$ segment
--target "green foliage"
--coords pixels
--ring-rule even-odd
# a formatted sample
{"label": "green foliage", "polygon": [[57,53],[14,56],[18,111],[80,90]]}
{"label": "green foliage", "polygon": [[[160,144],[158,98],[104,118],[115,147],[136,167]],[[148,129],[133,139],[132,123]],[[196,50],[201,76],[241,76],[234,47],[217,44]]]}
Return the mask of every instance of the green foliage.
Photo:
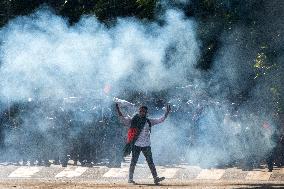
{"label": "green foliage", "polygon": [[92,11],[100,20],[104,20],[113,19],[120,16],[132,16],[134,13],[135,5],[135,1],[133,0],[127,0],[129,1],[123,0],[97,0],[97,1]]}
{"label": "green foliage", "polygon": [[155,0],[136,0],[136,4],[139,11],[138,12],[140,18],[146,18],[150,19],[154,18],[154,12],[156,5],[157,1]]}
{"label": "green foliage", "polygon": [[106,20],[113,19],[117,17],[131,16],[135,16],[139,18],[153,19],[156,2],[155,0],[39,0],[35,1],[31,0],[0,0],[0,24],[3,25],[10,19],[15,17],[19,15],[26,15],[31,13],[37,8],[43,5],[47,5],[53,8],[57,14],[61,15],[68,18],[71,24],[77,22],[83,14],[89,14],[96,15],[101,21]]}

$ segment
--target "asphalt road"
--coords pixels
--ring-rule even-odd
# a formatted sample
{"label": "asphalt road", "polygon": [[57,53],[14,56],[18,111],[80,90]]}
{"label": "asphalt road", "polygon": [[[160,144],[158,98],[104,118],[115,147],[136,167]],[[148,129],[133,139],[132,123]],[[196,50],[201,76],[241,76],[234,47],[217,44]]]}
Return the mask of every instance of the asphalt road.
{"label": "asphalt road", "polygon": [[49,189],[53,188],[58,189],[64,188],[68,189],[79,188],[85,189],[90,188],[198,188],[270,188],[284,188],[284,168],[277,168],[271,173],[265,167],[248,171],[244,171],[238,168],[216,169],[203,169],[199,167],[185,165],[167,166],[157,166],[157,171],[160,176],[165,176],[166,180],[162,182],[160,186],[155,186],[148,167],[144,164],[138,164],[135,171],[134,180],[139,184],[135,185],[127,184],[128,168],[128,164],[122,164],[121,168],[109,168],[104,166],[86,167],[68,165],[68,167],[64,168],[60,166],[51,165],[50,167],[30,166],[0,165],[0,189],[15,188],[35,189],[36,188]]}
{"label": "asphalt road", "polygon": [[124,181],[108,181],[102,182],[94,180],[90,180],[78,179],[74,180],[70,179],[63,180],[53,179],[46,180],[34,179],[0,179],[0,189],[9,189],[13,188],[22,189],[75,189],[103,188],[116,188],[114,189],[123,188],[156,188],[154,189],[163,188],[168,188],[166,189],[175,188],[183,188],[206,189],[211,189],[232,188],[236,189],[241,188],[284,188],[284,182],[270,182],[256,181],[252,182],[242,181],[219,181],[201,180],[197,181],[191,180],[187,181],[181,180],[168,180],[157,186],[151,183],[147,180],[138,180],[138,184],[135,185],[129,184]]}

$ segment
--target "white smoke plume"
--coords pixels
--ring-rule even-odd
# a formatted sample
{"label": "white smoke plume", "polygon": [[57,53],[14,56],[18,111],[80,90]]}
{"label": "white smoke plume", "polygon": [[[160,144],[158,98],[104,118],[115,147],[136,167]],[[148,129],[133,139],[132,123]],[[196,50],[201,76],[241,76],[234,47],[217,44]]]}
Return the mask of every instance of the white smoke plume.
{"label": "white smoke plume", "polygon": [[[153,22],[147,23],[131,18],[121,18],[111,27],[99,22],[95,17],[86,16],[73,26],[70,26],[66,20],[46,9],[41,9],[31,15],[19,17],[9,22],[5,27],[0,30],[0,87],[0,100],[2,104],[24,103],[37,100],[45,102],[36,108],[37,112],[33,114],[23,114],[23,125],[28,129],[35,131],[41,135],[34,135],[50,138],[46,131],[50,124],[45,113],[52,114],[53,109],[59,108],[68,109],[76,109],[73,116],[84,123],[91,123],[95,114],[104,119],[103,114],[108,111],[113,103],[112,97],[127,96],[127,91],[141,91],[148,94],[164,93],[164,99],[174,106],[172,114],[163,125],[155,126],[152,133],[153,151],[158,163],[174,163],[182,160],[192,164],[204,166],[215,166],[227,164],[244,159],[261,158],[275,145],[270,140],[274,126],[270,118],[258,117],[251,106],[255,100],[250,103],[243,104],[236,113],[233,108],[228,96],[237,94],[250,84],[250,80],[242,80],[251,75],[252,71],[250,65],[244,64],[255,55],[240,48],[245,38],[236,43],[234,39],[239,35],[243,36],[245,32],[236,30],[232,35],[224,35],[224,44],[216,58],[214,66],[210,73],[205,73],[195,68],[199,57],[200,44],[196,36],[197,23],[193,20],[184,17],[183,13],[176,10],[167,10],[163,17],[163,24]],[[149,104],[151,117],[162,115],[163,111],[161,107]],[[262,127],[264,121],[269,122],[272,131],[268,131]],[[15,138],[13,136],[5,138],[8,144],[13,143]],[[94,126],[98,135],[102,134],[98,126]],[[76,131],[83,130],[86,125],[82,124]],[[63,127],[65,123],[56,123]],[[98,109],[99,104],[105,109]],[[129,99],[125,99],[133,103],[137,104]]]}
{"label": "white smoke plume", "polygon": [[[148,24],[143,24],[134,19],[119,19],[116,25],[109,29],[93,17],[86,17],[74,26],[69,26],[66,20],[53,14],[47,10],[39,10],[34,15],[17,18],[9,23],[1,32],[1,100],[8,99],[12,101],[21,101],[30,98],[61,98],[71,96],[83,96],[88,89],[94,97],[107,84],[113,86],[124,79],[124,85],[136,89],[160,90],[168,87],[186,83],[186,75],[185,68],[195,65],[198,54],[198,47],[194,31],[194,22],[190,20],[185,20],[180,12],[168,11],[165,18],[166,23],[163,27],[154,23]],[[176,47],[175,57],[172,58],[166,68],[165,59],[166,49],[170,46]],[[177,73],[180,77],[172,77]],[[121,89],[113,89],[117,92]]]}
{"label": "white smoke plume", "polygon": [[[36,107],[30,107],[30,113],[21,112],[19,118],[25,133],[31,133],[28,142],[38,141],[38,137],[42,137],[43,141],[50,141],[49,130],[55,127],[65,127],[71,119],[58,111],[66,112],[71,111],[74,119],[83,124],[74,129],[75,134],[85,129],[87,123],[91,123],[95,116],[103,121],[105,115],[110,109],[113,102],[111,97],[118,96],[128,90],[148,91],[152,92],[170,89],[176,86],[187,85],[188,81],[188,73],[194,73],[194,67],[199,55],[199,48],[195,33],[196,23],[190,19],[186,19],[182,13],[174,10],[169,10],[165,13],[163,25],[154,22],[150,23],[144,23],[133,18],[124,18],[118,19],[116,24],[110,27],[100,22],[94,17],[86,16],[73,26],[69,25],[67,21],[61,17],[53,14],[48,8],[43,8],[30,15],[15,18],[0,30],[0,39],[1,43],[0,50],[0,100],[4,107],[16,104],[28,104],[37,103]],[[9,132],[5,138],[7,146],[16,146],[18,134]],[[98,125],[94,125],[98,137],[101,130]],[[56,122],[56,117],[64,117],[63,122]],[[10,153],[21,154],[17,149],[11,149]],[[31,144],[29,149],[37,150]],[[90,140],[99,140],[99,137]]]}

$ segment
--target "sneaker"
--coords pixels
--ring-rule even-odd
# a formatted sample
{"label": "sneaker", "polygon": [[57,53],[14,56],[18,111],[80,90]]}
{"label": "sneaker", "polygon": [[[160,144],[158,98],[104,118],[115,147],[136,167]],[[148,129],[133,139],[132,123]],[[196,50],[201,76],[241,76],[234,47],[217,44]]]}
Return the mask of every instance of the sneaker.
{"label": "sneaker", "polygon": [[128,183],[132,184],[136,184],[134,180],[130,179],[129,178]]}
{"label": "sneaker", "polygon": [[163,181],[164,179],[165,181],[165,177],[158,177],[154,179],[154,183],[157,185],[159,185],[159,182]]}

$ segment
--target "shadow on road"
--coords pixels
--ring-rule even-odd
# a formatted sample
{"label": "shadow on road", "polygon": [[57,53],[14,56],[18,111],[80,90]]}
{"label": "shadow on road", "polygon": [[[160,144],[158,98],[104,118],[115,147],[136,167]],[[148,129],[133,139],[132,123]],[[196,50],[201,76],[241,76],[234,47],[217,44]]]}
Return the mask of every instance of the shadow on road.
{"label": "shadow on road", "polygon": [[[188,184],[190,183],[184,184],[159,184],[159,185],[144,183],[136,183],[136,184],[132,186],[147,187],[151,187],[151,188],[156,186],[160,187],[164,188],[163,187],[167,188],[171,187],[175,188],[175,187],[179,188],[183,188],[194,187],[201,188],[206,187],[206,188],[210,187],[215,188],[227,188],[242,189],[246,188],[253,189],[260,189],[279,188],[284,188],[284,184],[273,184],[275,183],[267,184],[268,183],[264,184],[260,183],[261,184],[223,184],[221,183],[217,184],[211,183],[213,184],[200,184],[194,183]],[[197,187],[198,186],[200,187]]]}
{"label": "shadow on road", "polygon": [[284,184],[235,184],[232,186],[236,186],[236,188],[234,187],[236,189],[250,188],[251,189],[262,189],[277,188],[284,188]]}

